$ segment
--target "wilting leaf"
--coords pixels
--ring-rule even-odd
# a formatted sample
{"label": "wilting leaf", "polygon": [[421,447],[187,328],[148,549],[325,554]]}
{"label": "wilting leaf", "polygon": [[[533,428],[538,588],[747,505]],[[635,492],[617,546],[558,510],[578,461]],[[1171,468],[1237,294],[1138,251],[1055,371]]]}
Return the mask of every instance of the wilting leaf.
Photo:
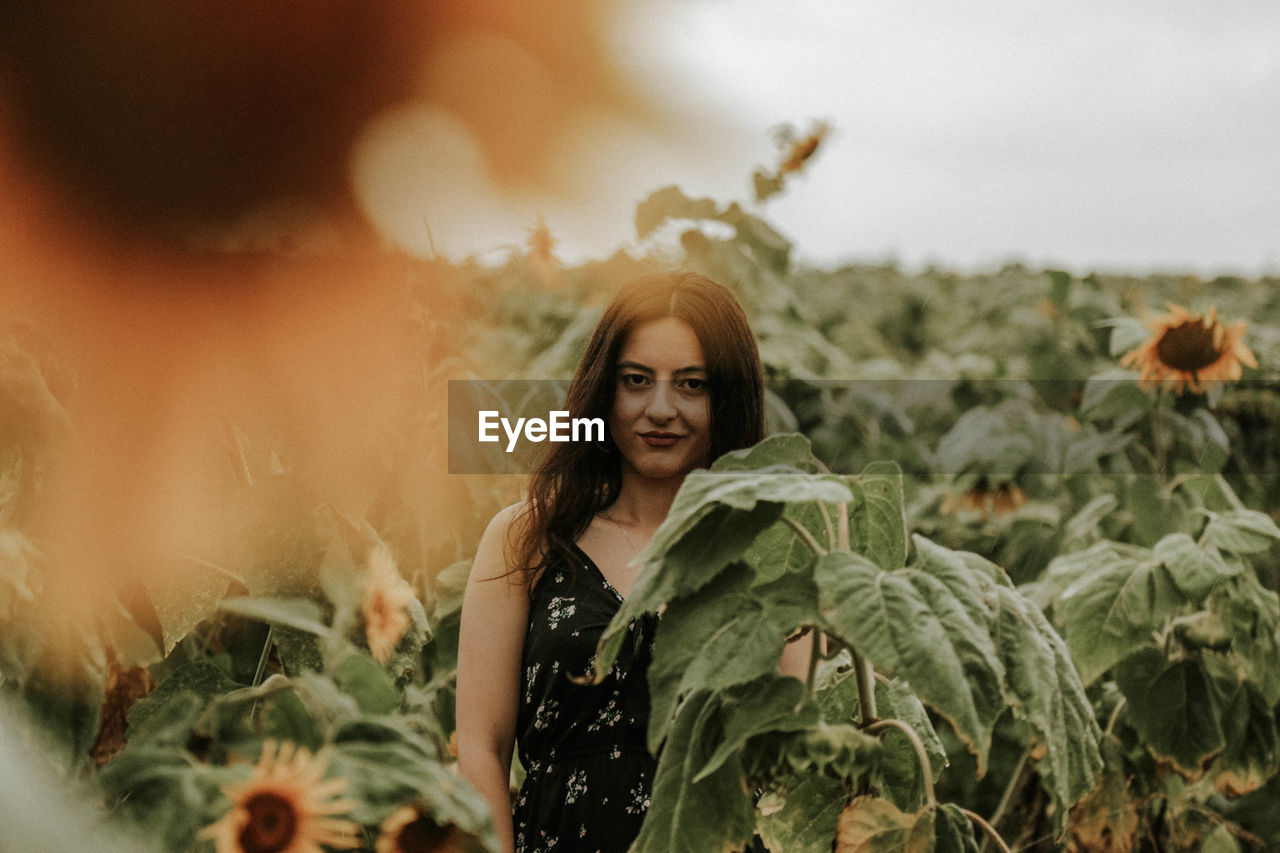
{"label": "wilting leaf", "polygon": [[1114,736],[1106,736],[1101,743],[1101,752],[1104,758],[1104,769],[1095,787],[1071,809],[1069,821],[1071,835],[1078,849],[1084,851],[1111,851],[1115,853],[1129,853],[1134,849],[1139,823],[1140,801],[1131,796],[1124,762],[1123,747]]}
{"label": "wilting leaf", "polygon": [[926,808],[917,812],[905,813],[886,800],[868,796],[861,796],[854,799],[840,814],[836,849],[837,853],[932,853],[934,845],[935,808]]}
{"label": "wilting leaf", "polygon": [[1029,724],[1047,753],[1037,768],[1060,805],[1061,814],[1090,787],[1102,763],[1096,745],[1100,734],[1091,706],[1065,645],[1037,607],[1015,590],[1001,569],[978,555],[943,548],[922,537],[914,537],[919,566],[944,582],[978,624],[985,624],[994,641],[1003,670],[1005,700],[1016,718]]}
{"label": "wilting leaf", "polygon": [[699,768],[705,766],[722,734],[718,723],[719,701],[708,692],[698,691],[682,702],[659,762],[654,781],[650,808],[646,815],[639,835],[632,848],[633,853],[670,853],[677,850],[726,851],[743,848],[751,837],[754,811],[740,762],[733,756],[709,776],[697,782],[692,781]]}
{"label": "wilting leaf", "polygon": [[1215,589],[1210,602],[1231,642],[1231,647],[1247,676],[1258,688],[1265,701],[1272,706],[1280,700],[1280,599],[1275,592],[1262,586],[1251,571],[1243,571],[1237,575],[1228,579]]}
{"label": "wilting leaf", "polygon": [[1249,793],[1261,787],[1280,767],[1280,753],[1275,714],[1252,683],[1241,684],[1235,695],[1223,709],[1222,722],[1226,746],[1213,765],[1215,787],[1221,792],[1233,797]]}
{"label": "wilting leaf", "polygon": [[1172,761],[1184,776],[1197,777],[1206,761],[1224,748],[1226,743],[1223,727],[1224,707],[1235,695],[1239,683],[1222,660],[1212,653],[1170,662],[1159,649],[1147,647],[1126,658],[1116,669],[1116,682],[1126,698],[1129,721],[1149,750],[1158,758]]}
{"label": "wilting leaf", "polygon": [[717,213],[717,204],[709,198],[693,199],[685,195],[678,187],[671,185],[655,191],[637,206],[635,217],[635,225],[638,238],[642,240],[669,219],[713,219]]}
{"label": "wilting leaf", "polygon": [[697,782],[715,772],[732,755],[741,749],[750,738],[767,732],[780,731],[799,731],[815,726],[820,719],[817,704],[804,698],[804,685],[794,678],[771,673],[753,681],[735,687],[725,692],[721,699],[724,736],[718,747],[692,781]]}

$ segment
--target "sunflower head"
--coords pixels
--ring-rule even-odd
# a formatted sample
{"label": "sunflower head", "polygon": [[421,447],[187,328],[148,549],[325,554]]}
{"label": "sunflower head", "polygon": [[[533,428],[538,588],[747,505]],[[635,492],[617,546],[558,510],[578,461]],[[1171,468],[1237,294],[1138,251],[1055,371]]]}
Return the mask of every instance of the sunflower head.
{"label": "sunflower head", "polygon": [[388,548],[380,543],[370,554],[367,567],[362,608],[368,645],[373,656],[384,665],[410,626],[410,619],[407,608],[414,599],[413,590],[402,577]]}
{"label": "sunflower head", "polygon": [[288,742],[278,746],[272,741],[267,741],[248,781],[224,786],[222,790],[232,807],[221,819],[202,830],[200,837],[214,842],[217,853],[321,853],[321,844],[336,849],[357,849],[360,845],[359,826],[352,821],[336,817],[354,808],[354,801],[333,799],[347,787],[346,779],[322,779],[328,762],[324,753],[315,755]]}
{"label": "sunflower head", "polygon": [[1146,325],[1152,334],[1144,343],[1124,356],[1121,365],[1136,367],[1140,373],[1139,383],[1144,387],[1164,387],[1181,394],[1185,389],[1201,395],[1219,384],[1237,381],[1241,378],[1243,364],[1255,368],[1257,363],[1252,353],[1242,341],[1247,325],[1243,322],[1229,327],[1218,320],[1216,307],[1204,315],[1193,315],[1180,305],[1168,304],[1169,312],[1147,320]]}
{"label": "sunflower head", "polygon": [[416,806],[402,806],[382,822],[376,846],[376,853],[452,853],[460,850],[457,830],[452,825],[440,825]]}

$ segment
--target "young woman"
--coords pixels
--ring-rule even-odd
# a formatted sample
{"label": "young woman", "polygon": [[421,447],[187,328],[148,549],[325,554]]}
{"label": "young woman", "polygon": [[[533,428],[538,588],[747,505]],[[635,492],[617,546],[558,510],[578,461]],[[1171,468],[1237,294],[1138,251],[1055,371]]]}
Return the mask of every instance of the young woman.
{"label": "young woman", "polygon": [[[651,619],[631,624],[631,638],[609,675],[598,685],[580,685],[569,678],[589,673],[598,640],[641,570],[634,560],[663,520],[686,474],[726,452],[749,446],[764,438],[763,385],[756,343],[740,307],[728,289],[695,273],[646,276],[625,286],[607,308],[570,385],[566,406],[572,417],[604,417],[609,431],[604,443],[558,443],[532,478],[529,501],[498,513],[482,538],[464,597],[458,667],[457,715],[460,773],[488,798],[503,851],[522,853],[624,853],[635,838],[648,805],[655,761],[645,747],[649,707],[646,673],[655,624]],[[515,742],[527,775],[512,812],[508,783]],[[803,671],[804,661],[783,661],[784,671]]]}

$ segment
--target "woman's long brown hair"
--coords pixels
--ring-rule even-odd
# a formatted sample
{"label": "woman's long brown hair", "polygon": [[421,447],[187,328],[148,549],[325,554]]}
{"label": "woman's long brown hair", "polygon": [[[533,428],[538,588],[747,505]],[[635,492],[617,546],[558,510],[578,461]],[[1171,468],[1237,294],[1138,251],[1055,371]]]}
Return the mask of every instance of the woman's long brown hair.
{"label": "woman's long brown hair", "polygon": [[[618,291],[597,325],[571,382],[564,407],[572,417],[603,418],[607,424],[616,389],[616,365],[629,331],[639,324],[667,317],[680,318],[694,330],[703,351],[711,397],[710,458],[753,445],[764,438],[763,381],[757,345],[741,307],[729,289],[704,276],[689,272],[650,275],[630,282]],[[603,444],[576,442],[556,443],[533,475],[523,515],[512,528],[510,574],[519,574],[530,589],[538,571],[553,560],[567,557],[596,514],[616,501],[621,487],[621,459],[610,435]]]}

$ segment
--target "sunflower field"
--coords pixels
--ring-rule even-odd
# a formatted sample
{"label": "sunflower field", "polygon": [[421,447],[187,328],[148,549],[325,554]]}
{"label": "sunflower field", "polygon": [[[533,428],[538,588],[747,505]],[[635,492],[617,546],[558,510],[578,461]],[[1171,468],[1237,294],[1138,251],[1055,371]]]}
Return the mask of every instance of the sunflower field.
{"label": "sunflower field", "polygon": [[[86,619],[63,620],[62,558],[35,521],[45,472],[76,438],[77,375],[55,339],[19,322],[0,330],[0,850],[477,851],[496,849],[483,799],[456,775],[454,688],[460,605],[472,554],[488,518],[521,495],[522,477],[448,473],[448,381],[486,382],[497,398],[568,379],[605,302],[624,281],[657,268],[692,268],[732,287],[749,314],[767,374],[770,439],[690,476],[647,553],[648,567],[601,643],[596,671],[606,673],[628,620],[663,609],[651,671],[650,747],[662,755],[638,852],[743,850],[757,835],[773,853],[921,850],[1256,851],[1280,848],[1280,526],[1280,282],[1171,276],[1075,275],[1014,265],[984,275],[866,265],[821,269],[795,263],[789,242],[754,205],[692,197],[666,186],[637,205],[639,250],[572,267],[560,263],[545,223],[500,265],[399,259],[403,320],[418,345],[405,356],[415,405],[391,428],[374,500],[355,513],[332,502],[276,433],[226,422],[223,516],[206,552],[175,555],[172,571],[114,584]],[[814,663],[805,683],[776,672],[782,647],[798,634],[813,645]],[[807,159],[799,146],[781,170],[755,175],[762,201]]]}

